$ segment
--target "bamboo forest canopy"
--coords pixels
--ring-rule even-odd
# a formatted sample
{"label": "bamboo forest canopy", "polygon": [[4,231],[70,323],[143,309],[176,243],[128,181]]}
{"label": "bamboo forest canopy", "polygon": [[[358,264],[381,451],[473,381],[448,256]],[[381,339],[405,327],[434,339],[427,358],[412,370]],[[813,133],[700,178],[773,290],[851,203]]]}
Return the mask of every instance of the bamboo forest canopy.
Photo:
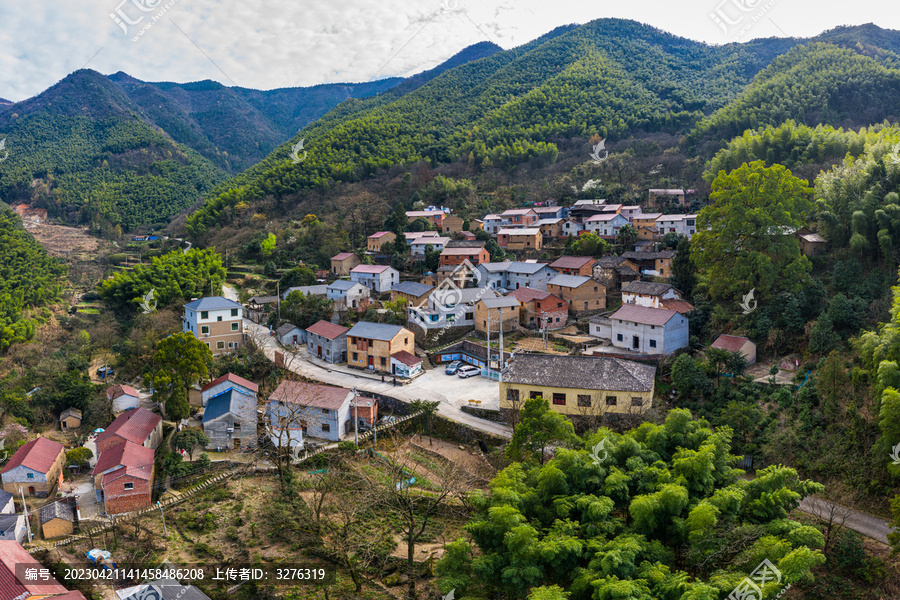
{"label": "bamboo forest canopy", "polygon": [[11,209],[0,209],[0,351],[5,351],[11,344],[28,340],[33,336],[37,325],[35,309],[57,300],[62,290],[61,280],[66,272],[66,267],[48,255],[44,249],[23,227],[21,220]]}

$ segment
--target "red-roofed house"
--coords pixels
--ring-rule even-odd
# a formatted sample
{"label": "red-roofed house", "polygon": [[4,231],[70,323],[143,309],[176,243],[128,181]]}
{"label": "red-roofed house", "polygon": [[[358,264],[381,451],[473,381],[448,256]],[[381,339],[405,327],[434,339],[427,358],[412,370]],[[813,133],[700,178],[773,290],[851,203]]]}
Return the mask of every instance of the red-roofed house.
{"label": "red-roofed house", "polygon": [[[350,409],[353,392],[345,388],[294,381],[283,380],[269,398],[269,407],[267,417],[270,429],[276,434],[273,442],[277,444],[283,443],[277,433],[289,429],[297,429],[302,431],[302,437],[312,436],[339,442],[342,435],[353,432],[353,425]],[[295,439],[292,433],[289,439]]]}
{"label": "red-roofed house", "polygon": [[389,292],[394,284],[399,282],[399,272],[391,267],[386,265],[359,265],[350,270],[350,282],[358,283],[376,292],[382,293]]}
{"label": "red-roofed house", "polygon": [[25,444],[15,452],[8,462],[0,472],[3,490],[14,494],[18,493],[20,486],[26,495],[42,497],[48,497],[63,480],[62,468],[65,461],[65,447],[61,444],[43,437],[40,437]]}
{"label": "red-roofed house", "polygon": [[756,344],[745,337],[737,336],[733,336],[724,334],[719,336],[711,346],[713,348],[722,349],[731,352],[738,352],[746,359],[748,364],[754,364],[756,361]]}
{"label": "red-roofed house", "polygon": [[448,265],[453,266],[462,264],[466,260],[476,266],[480,264],[490,262],[490,255],[486,248],[482,247],[445,247],[441,252],[439,259],[439,265],[442,266]]}
{"label": "red-roofed house", "polygon": [[669,310],[673,310],[681,314],[686,314],[695,309],[692,304],[685,300],[679,299],[663,299],[661,303],[663,308]]}
{"label": "red-roofed house", "polygon": [[321,320],[307,328],[307,347],[310,354],[318,358],[333,364],[346,362],[346,339],[349,328],[323,320]]}
{"label": "red-roofed house", "polygon": [[[34,600],[46,598],[52,600],[85,600],[84,596],[78,591],[69,591],[56,580],[51,573],[16,541],[0,541],[0,600]],[[25,569],[34,569],[38,577],[34,580],[25,579]]]}
{"label": "red-roofed house", "polygon": [[360,261],[356,254],[349,252],[342,252],[331,258],[331,273],[336,276],[348,276],[353,268],[360,264]]}
{"label": "red-roofed house", "polygon": [[116,385],[105,390],[107,398],[112,404],[112,409],[113,413],[120,413],[135,408],[139,407],[139,393],[132,387],[125,385]]}
{"label": "red-roofed house", "polygon": [[380,252],[383,244],[387,242],[394,242],[396,239],[396,234],[389,231],[379,231],[367,237],[367,251],[375,253]]}
{"label": "red-roofed house", "polygon": [[137,408],[122,414],[113,421],[103,432],[99,434],[96,440],[97,452],[101,453],[118,444],[127,441],[156,450],[160,443],[162,435],[162,418],[148,410],[143,408]]}
{"label": "red-roofed house", "polygon": [[234,388],[238,389],[244,394],[252,396],[258,394],[258,385],[250,381],[232,373],[228,373],[209,382],[201,388],[202,406],[206,406],[210,398],[230,389]]}
{"label": "red-roofed house", "polygon": [[396,375],[403,377],[411,377],[418,374],[422,371],[422,360],[411,353],[404,350],[400,350],[390,355],[391,372]]}
{"label": "red-roofed house", "polygon": [[593,273],[593,268],[596,262],[592,257],[586,256],[563,256],[548,265],[562,274],[571,275],[576,275],[588,277],[592,277]]}
{"label": "red-roofed house", "polygon": [[550,330],[559,329],[566,326],[569,306],[568,302],[550,293],[526,287],[515,290],[508,295],[520,301],[520,323],[525,326],[540,329],[545,327]]}
{"label": "red-roofed house", "polygon": [[127,441],[101,452],[93,472],[97,501],[105,505],[106,513],[110,515],[133,511],[150,506],[152,499],[152,485],[154,474],[154,462],[155,450]]}

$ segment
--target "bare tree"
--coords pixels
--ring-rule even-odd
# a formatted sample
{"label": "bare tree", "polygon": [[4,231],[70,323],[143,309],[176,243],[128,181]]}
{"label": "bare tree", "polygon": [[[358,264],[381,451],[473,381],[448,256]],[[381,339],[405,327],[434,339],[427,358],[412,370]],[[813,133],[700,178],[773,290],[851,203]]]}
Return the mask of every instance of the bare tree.
{"label": "bare tree", "polygon": [[849,509],[829,501],[818,498],[814,496],[807,496],[804,511],[814,516],[822,525],[824,529],[825,544],[823,551],[827,553],[831,546],[837,538],[851,512]]}

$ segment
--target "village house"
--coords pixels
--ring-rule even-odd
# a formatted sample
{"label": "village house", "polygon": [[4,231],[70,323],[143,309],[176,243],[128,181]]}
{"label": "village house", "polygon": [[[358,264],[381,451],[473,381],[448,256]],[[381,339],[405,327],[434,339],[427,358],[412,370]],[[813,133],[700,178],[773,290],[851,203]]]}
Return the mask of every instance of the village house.
{"label": "village house", "polygon": [[389,242],[393,243],[396,239],[396,234],[389,231],[379,231],[367,237],[367,251],[371,253],[380,253],[384,243]]}
{"label": "village house", "polygon": [[669,215],[662,215],[656,219],[656,225],[659,235],[663,236],[669,233],[673,233],[691,239],[696,232],[696,214],[671,214]]}
{"label": "village house", "polygon": [[403,326],[360,321],[347,332],[347,343],[348,365],[353,367],[376,370],[384,372],[391,372],[390,356],[397,352],[404,351],[414,354],[414,334]]}
{"label": "village house", "polygon": [[801,254],[808,257],[815,257],[820,255],[826,251],[827,247],[827,240],[818,234],[811,232],[808,228],[804,227],[794,233],[799,241]]}
{"label": "village house", "polygon": [[673,310],[684,315],[694,310],[694,306],[690,303],[682,299],[667,298],[662,300],[660,308],[663,308],[669,310]]}
{"label": "village house", "polygon": [[404,232],[404,236],[407,242],[407,243],[411,243],[417,239],[421,237],[429,237],[433,238],[440,237],[439,232],[432,230],[424,230],[426,231],[412,232]]}
{"label": "village house", "polygon": [[159,445],[162,439],[162,418],[146,409],[140,407],[126,412],[119,416],[102,432],[96,437],[96,446],[99,454],[114,446],[127,441],[155,450]]}
{"label": "village house", "polygon": [[596,262],[592,257],[586,256],[563,256],[548,265],[549,267],[564,275],[576,275],[590,277],[593,275],[593,268]]}
{"label": "village house", "polygon": [[501,225],[506,228],[528,227],[540,218],[535,211],[529,208],[519,208],[515,209],[509,209],[500,214],[501,220]]}
{"label": "village house", "polygon": [[659,234],[656,222],[658,218],[663,216],[662,213],[644,213],[634,215],[632,219],[632,225],[637,232],[638,236],[638,240],[645,241],[651,241],[657,239]]}
{"label": "village house", "polygon": [[242,345],[243,337],[243,306],[224,297],[205,297],[200,299],[196,299],[184,305],[184,313],[182,321],[183,332],[191,332],[211,349],[213,356],[233,351]]}
{"label": "village house", "polygon": [[745,337],[721,334],[713,343],[710,347],[727,351],[740,353],[746,360],[748,365],[756,364],[756,344]]}
{"label": "village house", "polygon": [[517,299],[520,304],[520,325],[534,329],[544,329],[553,330],[565,327],[568,319],[568,302],[550,293],[525,287],[511,292],[508,296]]}
{"label": "village house", "polygon": [[470,327],[475,325],[475,304],[483,298],[492,298],[497,296],[496,292],[488,288],[461,288],[448,279],[439,284],[433,293],[428,296],[426,304],[410,305],[409,310],[409,321],[417,325],[426,331],[436,329],[455,327]]}
{"label": "village house", "polygon": [[219,451],[227,449],[239,449],[256,448],[258,442],[257,437],[257,394],[247,394],[242,390],[233,387],[210,398],[204,410],[202,422],[203,431],[209,439],[208,449]]}
{"label": "village house", "polygon": [[12,541],[21,544],[26,543],[27,529],[26,522],[24,514],[0,514],[0,542],[5,541]]}
{"label": "village house", "polygon": [[547,264],[534,262],[506,262],[485,263],[478,266],[479,276],[478,286],[483,287],[488,287],[495,290],[511,290],[523,287],[529,287],[543,291],[547,291],[547,282],[559,274]]}
{"label": "village house", "polygon": [[283,380],[270,396],[267,418],[275,445],[286,446],[288,440],[310,436],[333,441],[340,441],[342,436],[354,432],[354,425],[351,410],[354,398],[354,391],[345,388],[295,381]]}
{"label": "village house", "polygon": [[563,237],[563,228],[565,220],[561,218],[547,218],[535,221],[534,226],[540,229],[542,237],[546,240],[551,240]]}
{"label": "village house", "polygon": [[623,204],[611,204],[607,203],[600,207],[601,213],[610,214],[619,214],[623,207]]}
{"label": "village house", "polygon": [[340,325],[321,320],[307,328],[307,348],[310,355],[333,364],[346,362],[346,354],[347,348],[346,335],[349,329]]}
{"label": "village house", "polygon": [[664,308],[663,301],[669,299],[680,300],[682,297],[682,293],[669,284],[640,281],[633,281],[622,285],[622,300],[623,304],[633,304],[646,307],[659,308]]}
{"label": "village house", "polygon": [[585,224],[580,221],[573,219],[568,219],[563,224],[562,229],[564,237],[575,237],[580,235],[586,231]]}
{"label": "village house", "polygon": [[671,276],[671,263],[675,254],[675,250],[662,250],[664,251],[646,252],[623,252],[621,256],[637,266],[641,274],[651,276],[665,277],[666,278]]}
{"label": "village house", "polygon": [[366,284],[356,281],[336,280],[327,286],[326,297],[334,302],[336,310],[341,311],[352,309],[357,310],[367,305],[370,297],[370,289]]}
{"label": "village house", "polygon": [[391,365],[391,373],[397,376],[409,378],[417,375],[422,372],[422,360],[413,354],[401,350],[390,355]]}
{"label": "village house", "polygon": [[[21,546],[19,542],[10,540],[0,541],[0,582],[4,582],[0,588],[0,597],[4,600],[86,600],[81,592],[68,590],[55,579],[50,571]],[[35,581],[29,580],[22,576],[26,569],[32,569],[41,574]]]}
{"label": "village house", "polygon": [[331,274],[340,277],[349,276],[350,271],[355,267],[362,263],[355,253],[349,252],[341,252],[330,259],[331,261]]}
{"label": "village house", "polygon": [[14,514],[15,512],[14,494],[5,490],[0,489],[0,514]]}
{"label": "village house", "polygon": [[606,308],[606,288],[597,281],[592,278],[574,275],[558,275],[548,282],[547,291],[568,302],[570,313],[578,317],[592,313]]}
{"label": "village house", "polygon": [[687,347],[689,336],[687,318],[675,311],[625,304],[607,319],[592,319],[589,324],[590,335],[611,340],[612,346],[643,354],[668,355],[681,348]]}
{"label": "village house", "polygon": [[15,494],[21,489],[25,495],[44,498],[52,494],[63,481],[63,466],[65,462],[65,446],[42,436],[21,446],[12,456],[0,472],[0,478],[3,490]]}
{"label": "village house", "polygon": [[513,251],[534,250],[542,248],[543,238],[540,228],[528,228],[524,227],[515,229],[504,228],[499,230],[497,234],[497,242],[500,247]]}
{"label": "village house", "polygon": [[567,208],[563,206],[536,206],[531,209],[538,215],[538,219],[563,219],[567,216],[568,212]]}
{"label": "village house", "polygon": [[635,264],[623,258],[615,256],[606,256],[597,260],[593,268],[593,278],[600,282],[608,291],[615,290],[619,290],[625,283],[639,279],[640,275]]}
{"label": "village house", "polygon": [[682,189],[648,189],[648,207],[657,207],[672,200],[680,206],[685,206],[685,191]]}
{"label": "village house", "polygon": [[153,448],[145,447],[130,441],[124,441],[105,449],[101,452],[93,472],[97,502],[104,504],[106,515],[112,515],[135,511],[150,506],[152,501],[152,485],[155,473],[154,460],[155,452]]}
{"label": "village house", "polygon": [[422,218],[430,224],[436,226],[440,230],[444,219],[448,214],[441,210],[425,210],[423,211],[407,211],[406,214],[407,218],[410,223],[417,219]]}
{"label": "village house", "polygon": [[619,214],[626,218],[629,222],[633,224],[634,218],[642,213],[642,209],[640,205],[625,205],[619,210]]}
{"label": "village house", "polygon": [[479,230],[484,230],[484,224],[483,220],[479,219],[470,219],[470,232],[475,232]]}
{"label": "village house", "polygon": [[69,407],[60,414],[60,426],[63,431],[69,431],[77,429],[81,426],[82,420],[82,412],[78,409]]}
{"label": "village house", "polygon": [[399,281],[399,272],[391,267],[384,265],[359,265],[350,271],[350,280],[355,283],[359,283],[368,288],[378,293],[384,293],[389,292],[392,286]]}
{"label": "village house", "polygon": [[267,319],[268,313],[271,309],[277,305],[279,299],[278,296],[254,296],[248,300],[247,307],[247,312],[246,316],[253,322],[258,324],[263,322]]}
{"label": "village house", "polygon": [[459,233],[459,238],[465,241],[473,241],[478,240],[476,236],[473,232],[469,231],[463,231]]}
{"label": "village house", "polygon": [[129,386],[120,384],[111,387],[106,390],[106,397],[111,403],[113,413],[119,413],[136,408],[140,405],[139,394],[135,389]]}
{"label": "village house", "polygon": [[306,332],[297,326],[290,323],[284,323],[275,330],[275,336],[279,342],[283,346],[302,344],[306,342]]}
{"label": "village house", "polygon": [[484,231],[492,235],[496,235],[501,228],[504,220],[500,215],[492,214],[487,214],[482,220]]}
{"label": "village house", "polygon": [[391,292],[391,301],[395,301],[401,298],[406,300],[408,306],[416,306],[420,305],[427,300],[428,297],[436,287],[412,281],[406,281],[393,285]]}
{"label": "village house", "polygon": [[509,296],[504,297],[482,298],[475,304],[474,315],[475,330],[482,335],[488,335],[488,333],[498,334],[502,330],[505,334],[514,331],[518,324],[520,303],[515,297]]}
{"label": "village house", "polygon": [[246,379],[232,373],[228,373],[209,382],[201,388],[202,406],[206,407],[210,398],[230,389],[236,389],[245,394],[254,395],[258,394],[258,385]]}
{"label": "village house", "polygon": [[474,266],[485,263],[490,262],[490,255],[482,242],[482,246],[472,247],[467,246],[463,247],[452,245],[443,249],[440,255],[440,266],[454,266],[461,265],[467,260]]}
{"label": "village house", "polygon": [[451,234],[461,232],[463,231],[464,220],[457,216],[450,214],[452,215],[447,215],[443,218],[441,226],[441,232],[445,234]]}
{"label": "village house", "polygon": [[611,212],[609,213],[603,213],[592,216],[584,220],[584,225],[585,231],[590,232],[602,237],[609,238],[615,238],[618,234],[620,228],[629,224],[626,218],[616,213]]}
{"label": "village house", "polygon": [[451,240],[449,237],[437,237],[421,236],[414,239],[410,244],[410,254],[414,257],[425,257],[427,248],[430,246],[432,251],[442,251]]}
{"label": "village house", "polygon": [[652,403],[656,370],[653,366],[616,358],[533,354],[519,353],[511,362],[500,384],[500,408],[502,412],[520,410],[527,399],[540,397],[545,399],[552,410],[571,417],[593,417],[608,414],[642,414],[650,408]]}
{"label": "village house", "polygon": [[282,300],[286,300],[290,294],[296,291],[300,292],[305,296],[319,296],[323,297],[327,295],[328,284],[318,284],[317,285],[303,286],[293,286],[282,292]]}
{"label": "village house", "polygon": [[74,504],[59,499],[58,501],[50,503],[42,507],[39,512],[39,519],[42,532],[44,539],[49,539],[62,537],[72,535],[74,531],[75,517]]}

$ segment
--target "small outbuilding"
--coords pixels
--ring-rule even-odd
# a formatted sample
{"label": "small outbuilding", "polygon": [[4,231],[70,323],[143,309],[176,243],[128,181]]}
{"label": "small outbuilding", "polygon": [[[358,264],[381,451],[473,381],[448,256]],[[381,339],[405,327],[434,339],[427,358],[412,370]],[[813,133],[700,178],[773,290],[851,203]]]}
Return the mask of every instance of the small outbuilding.
{"label": "small outbuilding", "polygon": [[756,361],[756,344],[745,337],[722,334],[715,340],[711,346],[713,348],[722,349],[731,352],[738,352],[746,359],[748,364],[754,364]]}
{"label": "small outbuilding", "polygon": [[68,408],[62,412],[60,416],[60,426],[63,431],[69,431],[80,428],[82,421],[82,413],[79,409],[73,408]]}
{"label": "small outbuilding", "polygon": [[40,509],[40,522],[44,539],[48,539],[67,536],[72,534],[74,530],[75,516],[75,512],[72,505],[67,502],[59,501],[48,503]]}

